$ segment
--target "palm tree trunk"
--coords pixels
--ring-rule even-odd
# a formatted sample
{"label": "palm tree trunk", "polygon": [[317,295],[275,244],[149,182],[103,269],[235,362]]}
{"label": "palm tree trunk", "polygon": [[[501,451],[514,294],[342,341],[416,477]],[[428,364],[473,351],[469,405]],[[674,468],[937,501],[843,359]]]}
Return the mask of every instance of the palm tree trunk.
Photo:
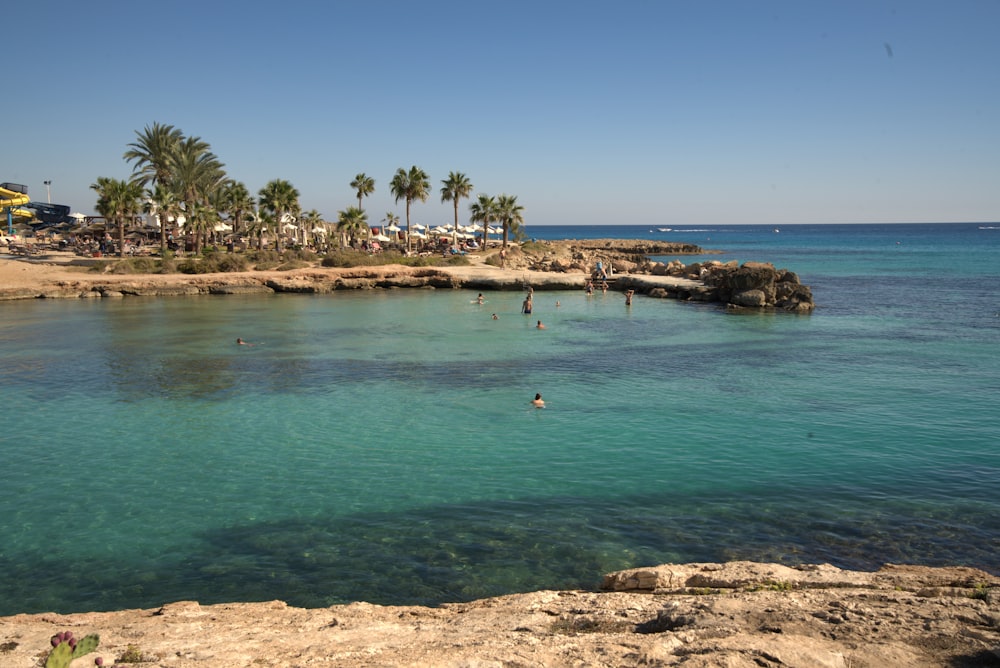
{"label": "palm tree trunk", "polygon": [[410,223],[410,206],[411,200],[408,196],[406,199],[406,217],[407,225],[406,232],[407,254],[411,251]]}

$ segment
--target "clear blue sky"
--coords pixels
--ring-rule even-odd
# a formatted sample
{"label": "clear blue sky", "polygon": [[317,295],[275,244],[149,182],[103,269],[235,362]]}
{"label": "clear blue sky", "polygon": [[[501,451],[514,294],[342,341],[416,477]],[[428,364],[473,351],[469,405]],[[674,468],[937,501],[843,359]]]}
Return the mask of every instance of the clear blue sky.
{"label": "clear blue sky", "polygon": [[478,192],[516,194],[530,224],[761,224],[1000,220],[1000,1],[743,1],[458,1],[170,2],[32,0],[5,9],[1,37],[5,63],[0,180],[28,184],[34,200],[45,201],[45,180],[51,180],[52,200],[91,214],[96,199],[89,186],[99,176],[126,178],[132,170],[121,156],[141,128],[158,121],[208,141],[230,174],[255,193],[271,178],[289,179],[300,192],[303,209],[318,209],[328,221],[357,200],[348,184],[359,171],[376,179],[376,192],[363,204],[375,224],[389,211],[404,215],[387,190],[396,168],[418,165],[430,175],[435,194],[425,203],[414,203],[412,221],[433,225],[451,220],[451,204],[439,202],[440,181],[452,170],[467,174]]}

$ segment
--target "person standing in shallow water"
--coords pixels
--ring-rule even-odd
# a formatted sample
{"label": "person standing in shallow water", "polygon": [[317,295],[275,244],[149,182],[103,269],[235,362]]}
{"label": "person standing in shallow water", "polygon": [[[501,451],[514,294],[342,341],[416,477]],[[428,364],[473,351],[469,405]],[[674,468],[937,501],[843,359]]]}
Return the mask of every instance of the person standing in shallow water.
{"label": "person standing in shallow water", "polygon": [[533,305],[532,302],[532,297],[530,293],[525,299],[522,305],[522,314],[531,314]]}
{"label": "person standing in shallow water", "polygon": [[631,306],[632,302],[632,298],[634,294],[634,289],[630,289],[625,292],[626,303],[625,301],[626,306]]}

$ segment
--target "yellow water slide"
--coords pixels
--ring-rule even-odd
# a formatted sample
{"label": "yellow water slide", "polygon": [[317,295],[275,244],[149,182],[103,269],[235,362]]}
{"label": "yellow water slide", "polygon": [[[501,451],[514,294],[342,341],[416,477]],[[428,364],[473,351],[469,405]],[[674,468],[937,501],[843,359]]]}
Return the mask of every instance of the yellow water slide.
{"label": "yellow water slide", "polygon": [[30,199],[28,195],[23,193],[0,187],[0,209],[5,209],[9,207],[21,207],[29,203]]}
{"label": "yellow water slide", "polygon": [[27,193],[27,188],[16,184],[2,183],[0,186],[0,213],[2,213],[2,218],[6,220],[7,233],[11,234],[13,230],[12,226],[14,217],[21,217],[22,213],[28,211],[20,208],[29,203],[30,199]]}

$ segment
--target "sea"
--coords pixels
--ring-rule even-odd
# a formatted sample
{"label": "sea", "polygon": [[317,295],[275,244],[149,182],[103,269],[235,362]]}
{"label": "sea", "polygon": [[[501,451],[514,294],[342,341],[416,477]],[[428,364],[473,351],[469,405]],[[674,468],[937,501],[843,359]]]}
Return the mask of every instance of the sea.
{"label": "sea", "polygon": [[[677,260],[769,261],[811,287],[817,306],[813,314],[730,313],[716,305],[637,296],[628,308],[620,292],[536,291],[532,316],[520,315],[521,292],[488,292],[482,305],[469,290],[397,289],[305,294],[19,301],[0,304],[0,614],[151,608],[179,599],[211,603],[281,599],[295,606],[318,607],[357,601],[430,605],[540,589],[595,589],[610,571],[666,563],[748,560],[874,570],[886,563],[969,566],[1000,573],[1000,224],[934,224],[730,226],[527,226],[531,238],[639,238],[692,243],[715,253]],[[536,392],[547,402],[542,410],[529,405]]]}

